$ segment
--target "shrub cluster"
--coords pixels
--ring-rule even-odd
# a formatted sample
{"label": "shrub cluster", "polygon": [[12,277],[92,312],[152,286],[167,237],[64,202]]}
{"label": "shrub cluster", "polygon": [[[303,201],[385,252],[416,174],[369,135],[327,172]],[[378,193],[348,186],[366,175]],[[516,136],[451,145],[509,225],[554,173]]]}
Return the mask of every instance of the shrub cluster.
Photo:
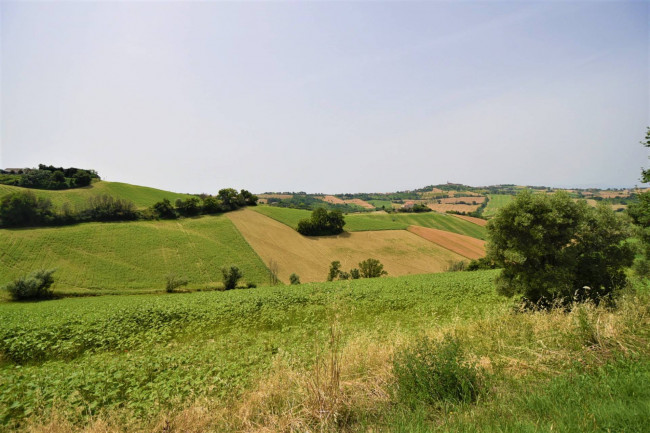
{"label": "shrub cluster", "polygon": [[238,209],[247,206],[253,206],[257,205],[258,197],[246,190],[242,189],[239,193],[236,190],[229,188],[219,190],[216,196],[204,194],[183,199],[177,199],[173,206],[167,198],[153,205],[150,212],[154,218],[165,219],[174,219],[180,216],[187,217],[197,216],[203,214],[214,214],[226,212]]}
{"label": "shrub cluster", "polygon": [[313,211],[310,219],[304,219],[298,222],[297,232],[307,236],[333,235],[342,233],[345,222],[343,215],[340,211],[336,210],[328,211],[323,208],[318,208]]}
{"label": "shrub cluster", "polygon": [[52,294],[51,287],[54,281],[52,274],[56,271],[53,269],[47,270],[40,269],[26,276],[20,277],[4,286],[3,289],[8,291],[13,300],[29,300],[46,299],[51,298]]}
{"label": "shrub cluster", "polygon": [[433,210],[424,204],[414,204],[413,206],[409,207],[403,207],[397,208],[398,212],[407,213],[417,213],[430,212]]}
{"label": "shrub cluster", "polygon": [[256,205],[258,197],[243,189],[238,193],[232,189],[221,189],[217,197],[204,195],[200,198],[195,195],[184,200],[177,200],[174,206],[167,198],[154,204],[151,208],[141,211],[130,201],[106,195],[90,197],[84,207],[74,209],[67,203],[57,212],[50,200],[37,196],[30,191],[19,191],[5,195],[0,200],[0,226],[11,227],[73,224],[81,222],[100,221],[130,221],[142,219],[173,219],[181,216],[188,217],[204,214],[213,214],[237,209],[243,206]]}
{"label": "shrub cluster", "polygon": [[366,278],[377,278],[387,274],[379,260],[371,258],[364,260],[358,264],[359,268],[354,268],[347,272],[341,270],[341,265],[340,261],[335,261],[331,262],[327,277],[327,281],[355,279]]}

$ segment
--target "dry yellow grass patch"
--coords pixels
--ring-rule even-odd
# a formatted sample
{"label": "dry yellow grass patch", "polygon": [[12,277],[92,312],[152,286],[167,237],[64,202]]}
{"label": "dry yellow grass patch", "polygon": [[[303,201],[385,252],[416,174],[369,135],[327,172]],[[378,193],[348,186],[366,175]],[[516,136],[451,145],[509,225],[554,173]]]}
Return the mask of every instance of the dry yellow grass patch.
{"label": "dry yellow grass patch", "polygon": [[321,198],[324,201],[333,204],[352,204],[368,209],[375,209],[375,206],[367,202],[360,199],[356,199],[344,200],[334,196],[328,195]]}
{"label": "dry yellow grass patch", "polygon": [[468,236],[441,230],[412,225],[408,227],[408,231],[413,233],[425,239],[463,256],[472,259],[477,259],[485,255],[485,241]]}
{"label": "dry yellow grass patch", "polygon": [[448,211],[467,212],[473,212],[477,210],[480,205],[479,204],[475,205],[469,204],[445,204],[431,203],[427,205],[430,209],[439,212],[444,213]]}
{"label": "dry yellow grass patch", "polygon": [[487,225],[487,220],[486,220],[479,218],[464,215],[452,214],[455,217],[468,221],[483,227]]}
{"label": "dry yellow grass patch", "polygon": [[369,258],[377,258],[383,265],[390,276],[439,272],[444,271],[449,262],[463,260],[462,256],[434,244],[404,230],[392,230],[345,233],[335,236],[311,237],[302,236],[291,228],[277,221],[253,211],[245,209],[227,214],[244,237],[266,264],[273,260],[278,264],[278,275],[281,281],[287,282],[291,273],[298,274],[302,282],[325,281],[331,261],[339,260],[345,270],[358,266],[358,263]]}
{"label": "dry yellow grass patch", "polygon": [[467,204],[471,204],[475,202],[479,204],[484,202],[486,198],[485,196],[458,196],[451,198],[444,198],[436,200],[443,204],[457,204],[461,202],[465,202]]}

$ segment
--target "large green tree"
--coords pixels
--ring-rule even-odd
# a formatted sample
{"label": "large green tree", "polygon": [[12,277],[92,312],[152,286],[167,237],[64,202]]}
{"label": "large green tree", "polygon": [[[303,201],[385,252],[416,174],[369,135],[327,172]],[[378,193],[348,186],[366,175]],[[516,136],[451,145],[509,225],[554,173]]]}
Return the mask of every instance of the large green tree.
{"label": "large green tree", "polygon": [[584,201],[575,201],[562,191],[551,195],[535,194],[525,190],[499,212],[488,224],[488,258],[503,269],[498,279],[498,291],[506,296],[521,294],[528,303],[544,305],[560,300],[565,302],[588,299],[598,302],[623,286],[627,280],[623,269],[632,264],[633,250],[625,241],[629,235],[628,224],[605,205],[593,209]]}
{"label": "large green tree", "polygon": [[[640,247],[643,253],[643,257],[636,261],[636,269],[639,274],[644,275],[650,275],[650,191],[638,194],[638,201],[631,204],[628,208],[628,213],[632,218],[633,222],[639,227],[639,231],[638,235],[641,240]],[[642,169],[642,182],[646,183],[650,182],[650,169]],[[650,149],[650,129],[648,127],[645,140],[640,143]]]}

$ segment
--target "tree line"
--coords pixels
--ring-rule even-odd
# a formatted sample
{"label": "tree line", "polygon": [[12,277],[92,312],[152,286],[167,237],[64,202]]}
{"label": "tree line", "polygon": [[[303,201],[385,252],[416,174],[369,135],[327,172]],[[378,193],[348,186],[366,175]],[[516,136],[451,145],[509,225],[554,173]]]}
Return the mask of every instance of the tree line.
{"label": "tree line", "polygon": [[101,179],[96,171],[91,169],[87,169],[55,167],[50,165],[39,164],[38,169],[21,169],[17,173],[0,170],[0,183],[3,184],[27,188],[53,190],[58,190],[84,187],[90,185],[93,179]]}
{"label": "tree line", "polygon": [[0,227],[27,227],[71,224],[96,221],[100,222],[145,220],[158,219],[173,219],[181,217],[190,217],[206,214],[216,214],[231,211],[247,206],[256,206],[258,197],[246,190],[237,191],[231,188],[220,189],[216,196],[209,195],[193,196],[183,199],[179,199],[173,204],[167,199],[158,202],[149,208],[140,210],[131,201],[106,195],[97,196],[89,198],[85,205],[79,208],[72,208],[69,203],[65,203],[61,209],[56,209],[49,199],[36,196],[32,191],[19,191],[5,195],[0,200]]}

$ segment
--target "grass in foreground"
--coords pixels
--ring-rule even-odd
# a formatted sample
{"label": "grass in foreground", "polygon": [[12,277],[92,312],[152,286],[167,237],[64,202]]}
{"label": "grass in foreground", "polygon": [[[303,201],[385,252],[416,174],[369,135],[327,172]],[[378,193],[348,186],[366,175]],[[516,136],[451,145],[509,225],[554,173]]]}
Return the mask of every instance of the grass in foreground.
{"label": "grass in foreground", "polygon": [[173,221],[147,221],[116,223],[90,223],[52,228],[10,229],[0,229],[0,262],[2,266],[0,277],[0,286],[20,276],[40,268],[56,268],[54,292],[98,294],[107,291],[142,290],[163,290],[166,275],[173,273],[189,279],[191,288],[214,287],[221,279],[222,266],[237,265],[244,272],[244,281],[259,283],[265,282],[268,276],[266,267],[225,215]]}
{"label": "grass in foreground", "polygon": [[[38,317],[46,327],[64,332],[62,342],[78,340],[80,352],[19,366],[6,359],[1,371],[0,403],[8,430],[16,421],[32,431],[65,432],[84,428],[88,431],[181,431],[186,432],[277,431],[488,432],[551,431],[588,432],[613,431],[642,432],[650,421],[650,310],[648,294],[624,296],[616,310],[581,305],[568,314],[560,311],[519,314],[494,295],[491,271],[270,288],[247,291],[128,298],[137,301],[130,307],[118,297],[56,301],[48,303],[0,306],[12,326],[17,326],[19,316],[30,318],[24,348],[49,340],[34,333]],[[466,361],[481,375],[481,390],[475,403],[444,401],[427,405],[404,404],[394,391],[393,358],[424,335],[436,342],[449,334],[462,346]],[[100,337],[91,327],[101,325],[107,335],[119,335],[124,347],[86,346],[81,334]],[[56,310],[79,314],[76,322],[56,317]],[[75,359],[73,371],[66,359]]]}

